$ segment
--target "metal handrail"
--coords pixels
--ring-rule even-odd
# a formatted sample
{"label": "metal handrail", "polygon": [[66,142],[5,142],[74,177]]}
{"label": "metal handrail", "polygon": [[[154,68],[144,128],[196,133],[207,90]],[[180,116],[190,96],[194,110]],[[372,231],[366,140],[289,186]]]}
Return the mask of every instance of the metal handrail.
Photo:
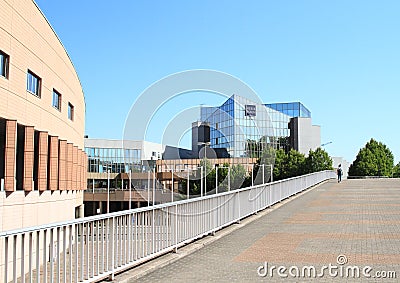
{"label": "metal handrail", "polygon": [[[0,232],[0,243],[3,247],[4,254],[0,256],[0,282],[4,277],[4,282],[15,280],[24,274],[28,282],[34,277],[46,276],[50,278],[56,278],[62,281],[93,282],[109,277],[113,277],[115,273],[134,266],[142,262],[171,251],[189,242],[214,232],[308,188],[328,179],[335,178],[335,173],[331,171],[322,171],[292,178],[216,194],[146,207],[87,217],[74,220]],[[35,272],[39,268],[42,272]]]}

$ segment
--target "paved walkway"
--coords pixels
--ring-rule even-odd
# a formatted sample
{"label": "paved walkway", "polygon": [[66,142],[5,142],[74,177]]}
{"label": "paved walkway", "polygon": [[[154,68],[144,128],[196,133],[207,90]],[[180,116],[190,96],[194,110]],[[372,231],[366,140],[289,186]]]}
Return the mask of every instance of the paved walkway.
{"label": "paved walkway", "polygon": [[[374,180],[346,180],[339,184],[333,181],[328,182],[311,190],[241,228],[202,248],[166,266],[160,268],[137,280],[143,282],[248,282],[283,281],[276,269],[270,270],[273,265],[287,267],[281,272],[288,277],[284,280],[295,282],[328,282],[335,281],[360,282],[400,282],[400,180],[380,179]],[[332,277],[327,269],[322,269],[325,264],[329,269],[329,264],[338,267],[330,269]],[[372,277],[368,279],[363,274],[364,266],[370,266],[371,270],[367,268],[364,273]],[[377,279],[380,275],[387,277],[397,276],[397,280],[393,278]],[[309,278],[314,275],[311,267],[315,267],[317,278]],[[359,269],[361,278],[353,278]],[[266,263],[268,263],[268,274],[266,274]],[[261,278],[258,273],[267,276]],[[298,273],[298,277],[292,276]]]}

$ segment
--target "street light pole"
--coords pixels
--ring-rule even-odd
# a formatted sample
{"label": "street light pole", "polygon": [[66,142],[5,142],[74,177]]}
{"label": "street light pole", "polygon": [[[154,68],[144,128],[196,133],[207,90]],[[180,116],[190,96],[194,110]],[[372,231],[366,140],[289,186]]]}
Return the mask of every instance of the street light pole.
{"label": "street light pole", "polygon": [[254,164],[253,162],[252,167],[251,178],[252,182],[252,186],[254,186]]}
{"label": "street light pole", "polygon": [[229,165],[228,170],[228,191],[230,191],[230,186],[231,188],[230,183],[230,176],[231,168]]}
{"label": "street light pole", "polygon": [[216,191],[216,194],[218,194],[218,166],[216,166],[216,183],[215,187]]}
{"label": "street light pole", "polygon": [[131,208],[131,198],[132,200],[131,191],[131,181],[132,183],[131,178],[132,178],[131,174],[131,170],[129,170],[129,211]]}
{"label": "street light pole", "polygon": [[174,169],[175,165],[173,165],[172,172],[172,181],[171,196],[171,202],[175,201],[174,200],[174,195],[173,197],[174,189]]}
{"label": "street light pole", "polygon": [[155,203],[155,189],[156,183],[155,176],[155,172],[153,172],[153,187],[152,200],[152,204],[154,207]]}
{"label": "street light pole", "polygon": [[203,195],[203,166],[201,166],[201,198]]}
{"label": "street light pole", "polygon": [[207,193],[207,178],[206,180],[207,176],[207,168],[205,165],[204,180],[204,194],[206,197]]}
{"label": "street light pole", "polygon": [[111,171],[107,170],[107,213],[109,213],[109,209],[110,209],[109,205],[110,199],[110,195],[109,191],[110,185],[110,172]]}
{"label": "street light pole", "polygon": [[147,194],[148,202],[148,206],[150,206],[150,169],[148,172],[148,179]]}
{"label": "street light pole", "polygon": [[187,172],[187,199],[191,198],[190,197],[189,184],[189,167],[186,169],[188,169]]}

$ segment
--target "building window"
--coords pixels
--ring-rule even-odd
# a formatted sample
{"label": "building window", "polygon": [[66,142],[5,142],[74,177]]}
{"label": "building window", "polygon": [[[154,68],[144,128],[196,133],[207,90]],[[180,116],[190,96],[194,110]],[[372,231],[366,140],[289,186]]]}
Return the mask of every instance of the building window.
{"label": "building window", "polygon": [[68,103],[68,120],[69,118],[72,122],[74,119],[74,106],[70,103]]}
{"label": "building window", "polygon": [[61,94],[57,92],[57,91],[53,89],[53,99],[52,106],[58,110],[61,111]]}
{"label": "building window", "polygon": [[40,77],[39,77],[29,70],[28,69],[27,78],[27,90],[36,96],[40,98],[41,79]]}
{"label": "building window", "polygon": [[0,76],[1,76],[8,79],[9,60],[9,56],[5,53],[0,50]]}

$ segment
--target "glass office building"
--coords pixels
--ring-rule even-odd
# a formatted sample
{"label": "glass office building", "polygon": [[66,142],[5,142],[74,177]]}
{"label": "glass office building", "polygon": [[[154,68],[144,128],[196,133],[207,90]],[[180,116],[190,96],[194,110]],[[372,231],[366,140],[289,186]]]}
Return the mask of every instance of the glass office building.
{"label": "glass office building", "polygon": [[110,178],[110,188],[121,189],[125,187],[123,179],[127,179],[130,170],[132,174],[132,184],[137,188],[143,188],[143,183],[147,183],[148,176],[147,172],[155,168],[155,163],[157,159],[161,158],[163,147],[159,144],[143,141],[127,141],[117,140],[95,139],[85,138],[85,151],[88,157],[88,165],[87,169],[88,175],[87,189],[106,188],[108,178]]}
{"label": "glass office building", "polygon": [[289,139],[290,133],[288,127],[291,118],[296,117],[304,117],[311,118],[311,113],[304,105],[299,102],[289,103],[284,103],[264,104],[256,103],[238,95],[233,95],[220,106],[216,107],[202,107],[200,115],[201,121],[210,123],[210,148],[226,148],[230,157],[260,157],[264,149],[268,146],[290,150]]}
{"label": "glass office building", "polygon": [[278,111],[291,117],[296,117],[311,118],[311,113],[302,103],[298,102],[294,102],[290,103],[279,103],[265,104],[265,106],[271,109]]}
{"label": "glass office building", "polygon": [[93,173],[106,173],[109,169],[110,173],[126,173],[130,170],[133,172],[142,172],[141,149],[134,149],[112,148],[107,148],[85,147],[85,151],[88,157],[88,172]]}

